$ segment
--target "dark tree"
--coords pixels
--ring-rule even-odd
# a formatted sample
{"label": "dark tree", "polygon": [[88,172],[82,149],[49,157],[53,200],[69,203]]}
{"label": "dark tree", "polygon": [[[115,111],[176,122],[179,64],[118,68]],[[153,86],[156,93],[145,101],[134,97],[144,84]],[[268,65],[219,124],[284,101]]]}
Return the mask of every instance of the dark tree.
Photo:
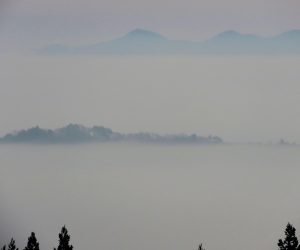
{"label": "dark tree", "polygon": [[298,240],[295,233],[296,231],[296,229],[289,223],[288,223],[285,230],[285,240],[279,239],[278,244],[279,250],[300,250],[300,246],[298,244]]}
{"label": "dark tree", "polygon": [[5,245],[0,249],[2,250],[6,250],[6,245]]}
{"label": "dark tree", "polygon": [[70,237],[68,234],[68,232],[65,226],[63,226],[61,230],[61,233],[59,235],[59,244],[57,248],[58,249],[54,248],[54,250],[72,250],[73,248],[73,246],[71,245],[69,245]]}
{"label": "dark tree", "polygon": [[198,248],[198,250],[205,250],[202,245],[202,243],[201,243]]}
{"label": "dark tree", "polygon": [[33,231],[28,239],[27,246],[23,249],[26,250],[39,250],[39,242],[37,240],[35,236],[35,234]]}
{"label": "dark tree", "polygon": [[15,242],[16,241],[12,238],[9,244],[8,245],[8,250],[18,250],[18,248],[16,248]]}

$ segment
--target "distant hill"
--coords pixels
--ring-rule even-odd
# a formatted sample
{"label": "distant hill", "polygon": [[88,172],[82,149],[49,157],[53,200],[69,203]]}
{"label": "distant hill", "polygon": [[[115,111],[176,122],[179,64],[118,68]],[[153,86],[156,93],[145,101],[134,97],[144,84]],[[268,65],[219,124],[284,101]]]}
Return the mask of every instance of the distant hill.
{"label": "distant hill", "polygon": [[155,32],[142,29],[136,29],[121,37],[107,42],[101,42],[97,44],[75,47],[59,44],[52,44],[40,50],[39,53],[52,55],[75,54],[106,54],[110,55],[145,54],[212,54],[300,54],[300,30],[291,30],[278,35],[278,36],[264,38],[251,34],[242,34],[232,30],[223,32],[205,41],[200,42],[182,41],[168,39],[160,34]]}
{"label": "distant hill", "polygon": [[130,142],[153,143],[185,143],[208,144],[222,143],[222,139],[216,136],[211,136],[205,137],[194,134],[190,135],[181,134],[179,135],[161,135],[153,133],[140,133],[124,134],[112,131],[111,129],[100,126],[87,127],[76,124],[69,124],[67,126],[53,130],[49,129],[43,129],[38,126],[8,134],[1,138],[0,139],[0,143],[76,143],[99,142],[119,142],[124,141]]}
{"label": "distant hill", "polygon": [[158,33],[155,32],[142,29],[135,29],[125,35],[125,36],[118,39],[116,40],[123,41],[140,41],[153,42],[157,42],[166,41],[167,39]]}
{"label": "distant hill", "polygon": [[235,42],[233,43],[241,42],[245,42],[247,43],[252,42],[256,42],[260,40],[262,38],[251,34],[242,34],[238,32],[231,30],[220,33],[207,41],[210,43],[228,43]]}

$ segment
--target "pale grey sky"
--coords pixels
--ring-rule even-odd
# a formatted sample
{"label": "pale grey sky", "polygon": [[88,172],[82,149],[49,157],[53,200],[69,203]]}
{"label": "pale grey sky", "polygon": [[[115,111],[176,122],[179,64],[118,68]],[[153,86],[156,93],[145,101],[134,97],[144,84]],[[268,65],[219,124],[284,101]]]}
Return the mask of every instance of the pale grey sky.
{"label": "pale grey sky", "polygon": [[[211,59],[157,58],[122,58],[40,58],[18,57],[2,57],[0,61],[1,75],[0,112],[2,116],[0,134],[37,125],[50,128],[54,128],[74,122],[90,125],[103,125],[122,132],[151,131],[161,133],[197,133],[203,135],[216,134],[228,141],[266,141],[284,138],[290,141],[300,142],[299,128],[300,120],[296,113],[299,106],[299,58],[244,58],[240,59],[220,58]],[[272,35],[291,29],[300,28],[300,0],[254,0],[250,1],[224,0],[185,0],[154,0],[150,1],[134,0],[112,0],[108,1],[84,0],[54,0],[50,1],[32,0],[0,0],[0,50],[37,48],[54,42],[71,44],[97,42],[117,37],[135,28],[139,27],[157,31],[172,39],[183,39],[200,40],[225,30],[232,29],[245,33],[254,33],[262,35]]]}
{"label": "pale grey sky", "polygon": [[44,128],[58,128],[71,122],[87,125],[103,125],[118,131],[127,133],[144,131],[155,132],[162,134],[175,133],[195,133],[206,136],[210,134],[220,136],[226,141],[246,142],[250,141],[275,142],[282,138],[292,142],[300,142],[300,124],[299,109],[300,91],[299,80],[300,76],[299,65],[300,57],[210,57],[83,57],[15,57],[3,56],[0,61],[0,87],[0,108],[1,120],[0,135],[13,131],[38,125]]}
{"label": "pale grey sky", "polygon": [[113,0],[107,1],[85,0],[54,0],[50,1],[30,0],[1,0],[0,44],[2,48],[11,47],[33,47],[55,42],[74,43],[90,43],[113,38],[121,35],[137,27],[149,29],[159,32],[173,39],[183,39],[200,40],[225,30],[232,29],[246,33],[255,33],[261,35],[273,35],[291,29],[300,28],[300,0],[253,0],[249,1],[233,0],[150,0]]}

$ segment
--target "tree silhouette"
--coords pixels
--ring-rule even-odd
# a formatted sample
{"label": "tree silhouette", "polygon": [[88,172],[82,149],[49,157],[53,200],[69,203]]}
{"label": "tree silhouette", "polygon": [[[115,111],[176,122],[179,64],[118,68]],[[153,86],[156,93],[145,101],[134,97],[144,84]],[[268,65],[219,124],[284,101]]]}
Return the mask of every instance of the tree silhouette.
{"label": "tree silhouette", "polygon": [[18,250],[18,248],[16,248],[15,242],[16,241],[12,238],[9,244],[8,245],[8,250]]}
{"label": "tree silhouette", "polygon": [[54,248],[54,250],[72,250],[73,248],[73,246],[71,245],[69,245],[70,237],[68,234],[68,232],[65,226],[63,226],[61,230],[61,233],[59,235],[59,244],[57,248],[58,249]]}
{"label": "tree silhouette", "polygon": [[202,245],[202,243],[201,243],[198,248],[198,250],[205,250]]}
{"label": "tree silhouette", "polygon": [[290,223],[288,223],[285,230],[285,240],[279,239],[278,244],[279,250],[300,250],[300,246],[298,244],[298,240],[295,234],[296,230]]}
{"label": "tree silhouette", "polygon": [[35,234],[33,231],[28,239],[27,246],[23,249],[26,250],[39,250],[39,242],[37,240],[35,236]]}
{"label": "tree silhouette", "polygon": [[0,249],[2,250],[6,250],[6,245],[5,245]]}

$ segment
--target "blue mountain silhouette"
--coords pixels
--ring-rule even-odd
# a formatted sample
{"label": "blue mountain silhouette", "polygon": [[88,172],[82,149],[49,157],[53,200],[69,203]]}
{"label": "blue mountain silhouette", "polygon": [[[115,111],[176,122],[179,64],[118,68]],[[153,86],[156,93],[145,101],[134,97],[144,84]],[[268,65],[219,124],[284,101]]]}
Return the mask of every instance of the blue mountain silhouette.
{"label": "blue mountain silhouette", "polygon": [[123,36],[113,40],[85,46],[73,47],[57,44],[50,45],[44,48],[40,52],[42,53],[58,55],[63,54],[114,54],[118,55],[127,54],[211,54],[294,54],[300,54],[300,30],[291,30],[273,37],[262,37],[251,34],[242,34],[233,30],[223,32],[211,38],[201,42],[181,41],[168,39],[160,34],[155,32],[143,29],[136,29],[131,31]]}

